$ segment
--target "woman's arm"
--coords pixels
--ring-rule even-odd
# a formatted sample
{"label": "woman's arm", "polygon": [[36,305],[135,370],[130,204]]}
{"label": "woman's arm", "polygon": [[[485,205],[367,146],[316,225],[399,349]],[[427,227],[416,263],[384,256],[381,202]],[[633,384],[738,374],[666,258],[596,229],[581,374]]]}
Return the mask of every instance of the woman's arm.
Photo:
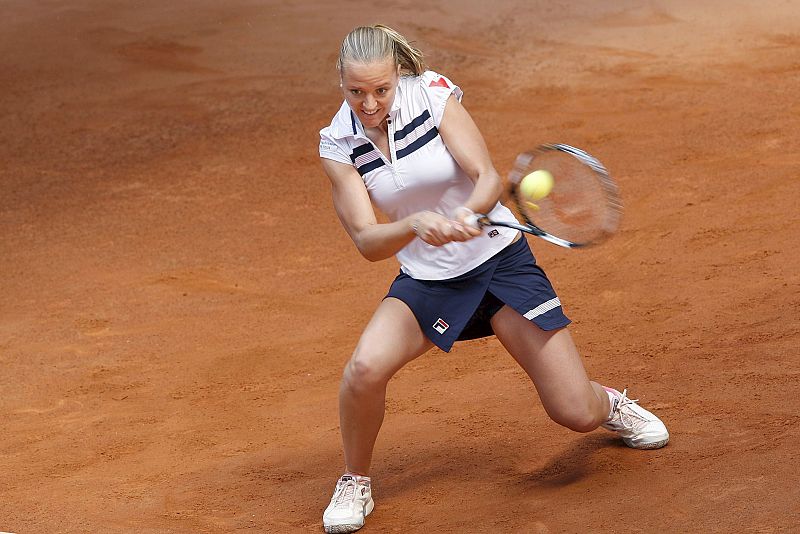
{"label": "woman's arm", "polygon": [[413,239],[418,236],[431,245],[440,245],[453,241],[464,241],[474,235],[474,229],[465,227],[436,213],[424,211],[416,213],[394,222],[381,224],[378,223],[366,188],[362,179],[354,167],[322,157],[322,165],[331,182],[334,207],[343,226],[362,255],[370,261],[378,261],[393,256]]}
{"label": "woman's arm", "polygon": [[[502,180],[493,165],[485,142],[477,126],[467,111],[454,95],[450,95],[446,104],[442,120],[439,128],[439,132],[449,151],[459,165],[472,180],[475,184],[475,188],[464,206],[470,210],[481,213],[486,213],[492,209],[499,200],[503,190]],[[459,217],[462,223],[464,217]]]}

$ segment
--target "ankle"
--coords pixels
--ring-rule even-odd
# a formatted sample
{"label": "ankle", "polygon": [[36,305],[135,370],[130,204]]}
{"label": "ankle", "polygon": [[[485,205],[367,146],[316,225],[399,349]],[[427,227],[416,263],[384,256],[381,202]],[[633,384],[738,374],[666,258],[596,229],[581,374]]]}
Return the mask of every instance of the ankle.
{"label": "ankle", "polygon": [[370,482],[371,480],[370,476],[365,474],[360,473],[352,470],[346,469],[343,476],[350,476],[354,478],[359,482]]}

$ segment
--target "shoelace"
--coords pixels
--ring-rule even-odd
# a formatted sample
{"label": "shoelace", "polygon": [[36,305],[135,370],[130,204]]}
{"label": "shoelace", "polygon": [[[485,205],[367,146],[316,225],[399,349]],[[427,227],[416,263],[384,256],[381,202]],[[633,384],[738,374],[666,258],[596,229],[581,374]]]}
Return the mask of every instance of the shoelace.
{"label": "shoelace", "polygon": [[354,499],[355,497],[355,492],[357,488],[357,483],[353,480],[349,480],[338,486],[334,500],[334,508],[347,508]]}
{"label": "shoelace", "polygon": [[632,416],[635,417],[641,421],[645,421],[645,419],[641,417],[633,411],[630,410],[623,412],[622,408],[629,405],[635,405],[638,403],[638,399],[631,399],[627,398],[627,388],[625,388],[622,393],[615,407],[615,412],[619,415],[619,419],[625,428],[630,429],[634,427],[636,423],[631,420]]}

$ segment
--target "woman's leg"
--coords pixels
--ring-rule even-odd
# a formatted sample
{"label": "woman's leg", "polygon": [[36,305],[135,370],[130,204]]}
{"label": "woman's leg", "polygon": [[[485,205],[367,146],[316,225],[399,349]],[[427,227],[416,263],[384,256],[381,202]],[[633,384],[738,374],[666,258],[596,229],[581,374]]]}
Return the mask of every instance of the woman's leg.
{"label": "woman's leg", "polygon": [[345,367],[339,392],[340,423],[347,473],[339,479],[330,503],[322,515],[325,532],[352,532],[361,528],[374,507],[369,472],[373,448],[384,417],[386,386],[393,375],[407,363],[430,349],[433,345],[422,332],[411,310],[401,300],[391,297],[383,300],[365,329],[350,360]]}
{"label": "woman's leg", "polygon": [[433,344],[422,332],[410,308],[401,300],[389,297],[383,300],[365,329],[350,360],[345,366],[339,393],[340,424],[347,472],[368,476],[374,445],[384,418],[386,387],[392,376],[402,367],[431,348]]}
{"label": "woman's leg", "polygon": [[610,407],[609,396],[601,385],[589,380],[582,361],[569,332],[566,328],[550,331],[543,330],[508,306],[505,306],[492,317],[491,323],[497,337],[506,349],[525,371],[534,383],[543,405],[550,418],[561,425],[579,432],[587,432],[595,429],[609,418]]}
{"label": "woman's leg", "polygon": [[[588,432],[601,425],[608,430],[616,432],[629,447],[640,449],[655,449],[665,446],[669,440],[669,432],[661,420],[622,393],[590,381],[570,334],[566,328],[550,331],[544,331],[508,306],[504,306],[492,319],[492,325],[498,338],[533,381],[548,415],[556,422],[575,431]],[[611,397],[615,398],[613,412],[611,408]]]}

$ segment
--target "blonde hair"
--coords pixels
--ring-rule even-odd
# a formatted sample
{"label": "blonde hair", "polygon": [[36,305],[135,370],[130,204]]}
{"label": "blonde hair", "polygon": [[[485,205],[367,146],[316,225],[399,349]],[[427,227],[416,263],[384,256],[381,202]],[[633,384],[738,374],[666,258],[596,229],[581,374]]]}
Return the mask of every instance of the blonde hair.
{"label": "blonde hair", "polygon": [[337,62],[337,69],[341,72],[346,62],[369,63],[390,58],[394,60],[395,64],[400,65],[402,74],[420,75],[427,70],[422,52],[415,47],[402,35],[388,26],[378,24],[371,26],[357,27],[346,36],[342,44]]}

